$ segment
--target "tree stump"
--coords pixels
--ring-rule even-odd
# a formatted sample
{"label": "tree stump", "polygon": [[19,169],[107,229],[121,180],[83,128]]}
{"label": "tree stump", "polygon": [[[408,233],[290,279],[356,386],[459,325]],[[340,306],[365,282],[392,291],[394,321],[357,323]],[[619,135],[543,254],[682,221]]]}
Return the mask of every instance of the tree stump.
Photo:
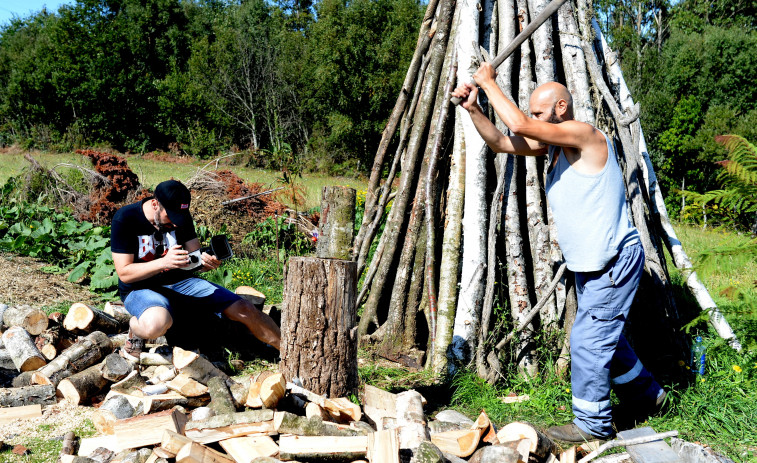
{"label": "tree stump", "polygon": [[354,392],[358,384],[357,359],[356,294],[357,264],[351,261],[308,257],[294,257],[289,260],[286,278],[281,328],[282,335],[280,371],[288,381],[298,376],[306,389],[328,397],[344,397]]}
{"label": "tree stump", "polygon": [[321,211],[318,229],[319,233],[316,249],[316,257],[351,260],[351,255],[354,232],[355,207],[356,191],[350,187],[328,186],[323,188],[322,194]]}

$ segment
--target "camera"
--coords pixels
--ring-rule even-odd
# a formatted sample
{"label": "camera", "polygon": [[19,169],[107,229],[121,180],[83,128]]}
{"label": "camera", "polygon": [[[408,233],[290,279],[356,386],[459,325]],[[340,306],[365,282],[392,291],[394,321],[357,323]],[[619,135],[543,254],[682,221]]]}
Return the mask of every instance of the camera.
{"label": "camera", "polygon": [[201,255],[204,252],[215,256],[220,260],[226,260],[233,257],[233,251],[226,235],[216,235],[211,238],[210,242],[210,246],[201,248],[190,253],[189,254],[190,263],[181,268],[184,270],[194,270],[203,266]]}

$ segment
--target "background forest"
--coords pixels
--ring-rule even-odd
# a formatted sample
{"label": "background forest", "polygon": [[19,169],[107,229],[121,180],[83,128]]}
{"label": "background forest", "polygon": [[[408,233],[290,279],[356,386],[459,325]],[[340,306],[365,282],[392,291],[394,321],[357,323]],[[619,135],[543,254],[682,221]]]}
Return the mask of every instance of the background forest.
{"label": "background forest", "polygon": [[[407,68],[425,6],[416,0],[78,0],[75,4],[13,20],[0,26],[0,144],[59,151],[95,146],[135,153],[162,150],[205,158],[230,149],[250,152],[250,162],[264,167],[326,171],[336,174],[367,172]],[[725,158],[725,148],[714,141],[715,134],[731,133],[757,140],[757,91],[752,81],[757,65],[757,2],[753,0],[686,0],[674,3],[667,0],[602,0],[595,4],[602,28],[619,56],[633,97],[641,103],[643,127],[671,215],[697,220],[706,214],[711,221],[750,226],[755,220],[729,212],[685,203],[675,189],[704,192],[716,187],[717,161]]]}

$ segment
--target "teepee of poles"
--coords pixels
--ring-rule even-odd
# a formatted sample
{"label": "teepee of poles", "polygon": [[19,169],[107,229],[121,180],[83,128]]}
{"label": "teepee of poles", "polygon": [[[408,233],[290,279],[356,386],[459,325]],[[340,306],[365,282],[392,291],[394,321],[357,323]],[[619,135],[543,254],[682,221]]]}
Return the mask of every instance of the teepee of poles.
{"label": "teepee of poles", "polygon": [[[395,106],[383,132],[371,172],[361,227],[355,240],[353,257],[363,278],[357,301],[363,307],[359,323],[360,341],[374,346],[380,355],[410,365],[428,367],[441,374],[472,363],[479,375],[493,382],[502,374],[504,361],[533,376],[540,368],[539,346],[552,349],[558,370],[566,370],[570,335],[577,305],[572,273],[565,268],[544,187],[545,159],[492,153],[479,136],[466,111],[449,103],[449,92],[462,82],[470,82],[483,53],[495,57],[550,4],[547,0],[430,0],[421,26],[416,48]],[[636,352],[653,371],[675,371],[688,356],[689,343],[680,327],[693,316],[681,312],[673,296],[663,245],[667,248],[701,310],[709,311],[713,328],[736,349],[741,349],[737,338],[698,278],[669,221],[641,129],[638,104],[634,104],[615,54],[609,49],[596,21],[590,0],[569,0],[550,16],[497,68],[499,88],[528,115],[528,99],[535,86],[554,80],[565,84],[573,95],[575,119],[595,125],[613,139],[624,174],[631,219],[640,232],[646,256],[645,271],[627,329]],[[509,131],[482,98],[481,104],[502,132]]]}

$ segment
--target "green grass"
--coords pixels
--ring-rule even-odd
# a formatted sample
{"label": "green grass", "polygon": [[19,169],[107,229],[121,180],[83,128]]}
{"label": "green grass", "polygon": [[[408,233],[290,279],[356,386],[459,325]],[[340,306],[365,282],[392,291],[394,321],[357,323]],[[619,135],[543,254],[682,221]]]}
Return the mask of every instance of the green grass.
{"label": "green grass", "polygon": [[[46,437],[16,438],[12,442],[24,445],[28,450],[28,455],[17,455],[12,453],[13,445],[6,443],[0,449],[0,461],[7,463],[46,463],[58,461],[63,443],[62,441],[64,432],[60,432],[55,424],[43,424],[38,427],[38,433],[49,433]],[[96,432],[91,420],[87,419],[77,428],[73,430],[78,439],[92,437]]]}
{"label": "green grass", "polygon": [[[162,181],[172,177],[185,182],[205,166],[212,171],[216,166],[215,162],[197,159],[186,162],[168,162],[149,158],[139,155],[125,155],[128,165],[138,176],[141,184],[149,188],[153,188]],[[315,172],[305,174],[300,178],[296,178],[295,182],[303,186],[305,201],[304,210],[320,206],[322,187],[334,185],[349,186],[358,190],[366,190],[367,180],[342,177],[335,177]],[[228,164],[232,158],[224,158],[219,161],[218,168],[231,170],[248,182],[262,183],[273,188],[282,186],[280,172]],[[91,163],[86,157],[73,153],[58,153],[32,152],[33,157],[42,165],[49,168],[65,163],[91,168]],[[22,153],[10,153],[0,154],[0,186],[10,177],[17,175],[29,164],[24,158]],[[59,166],[57,170],[62,171],[70,168]]]}

